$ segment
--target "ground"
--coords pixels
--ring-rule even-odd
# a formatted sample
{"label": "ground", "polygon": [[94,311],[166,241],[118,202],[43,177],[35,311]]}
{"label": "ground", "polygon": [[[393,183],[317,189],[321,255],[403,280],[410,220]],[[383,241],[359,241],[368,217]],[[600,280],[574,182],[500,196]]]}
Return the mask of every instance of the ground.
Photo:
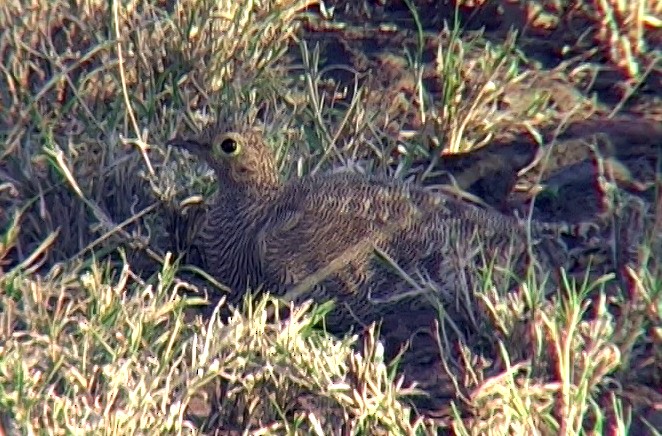
{"label": "ground", "polygon": [[[128,433],[348,433],[571,434],[590,433],[643,434],[661,428],[662,284],[658,261],[662,243],[661,159],[662,137],[662,3],[601,1],[312,1],[279,0],[246,2],[177,1],[131,2],[10,0],[0,7],[0,335],[0,431],[49,429],[53,432]],[[343,168],[411,179],[435,189],[443,189],[504,213],[569,224],[606,220],[596,238],[611,245],[592,250],[581,241],[579,256],[566,284],[545,300],[526,281],[513,292],[487,287],[476,292],[474,312],[491,334],[465,343],[439,341],[410,358],[392,361],[374,331],[338,339],[319,328],[326,307],[292,307],[287,321],[266,317],[273,299],[256,298],[228,320],[200,292],[199,256],[191,246],[198,221],[215,188],[211,172],[193,158],[163,145],[175,135],[188,135],[217,121],[259,125],[278,156],[284,178]],[[416,396],[412,381],[433,394],[431,398]]]}

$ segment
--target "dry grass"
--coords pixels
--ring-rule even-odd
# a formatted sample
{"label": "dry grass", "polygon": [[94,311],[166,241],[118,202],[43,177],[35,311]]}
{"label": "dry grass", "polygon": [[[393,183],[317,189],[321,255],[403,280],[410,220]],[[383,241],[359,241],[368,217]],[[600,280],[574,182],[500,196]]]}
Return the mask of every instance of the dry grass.
{"label": "dry grass", "polygon": [[[334,72],[314,47],[301,41],[300,23],[317,19],[307,10],[314,0],[226,1],[131,2],[10,0],[0,5],[0,296],[0,428],[28,432],[126,434],[209,434],[215,431],[278,434],[420,434],[435,433],[439,424],[417,416],[407,399],[417,393],[397,376],[373,330],[363,337],[333,338],[316,328],[328,307],[293,307],[289,319],[267,319],[267,306],[279,304],[269,296],[249,301],[245,309],[224,320],[190,282],[198,282],[182,264],[195,261],[191,231],[214,188],[210,171],[160,145],[175,134],[193,132],[219,120],[261,124],[288,177],[359,162],[365,171],[385,171],[397,152],[420,157],[445,144],[453,152],[486,144],[503,132],[529,132],[601,110],[593,100],[578,97],[569,104],[549,83],[565,85],[579,66],[560,65],[555,71],[534,70],[518,50],[516,38],[488,43],[483,34],[469,36],[451,28],[433,35],[418,23],[404,59],[383,59],[384,68],[395,65],[401,75],[387,82],[351,75],[348,87],[328,79]],[[471,394],[453,404],[457,412],[446,421],[458,434],[539,434],[626,431],[631,402],[660,400],[646,388],[662,383],[661,282],[655,266],[630,270],[628,285],[607,293],[605,280],[569,283],[547,301],[531,280],[510,295],[488,285],[477,292],[481,312],[489,321],[497,354],[485,356],[464,346],[461,362],[466,371],[455,380]],[[660,3],[650,2],[626,9],[621,2],[596,2],[592,9],[600,17],[593,29],[617,66],[634,78],[660,56],[646,46],[652,27],[659,26]]]}
{"label": "dry grass", "polygon": [[[646,72],[659,67],[660,57],[659,47],[662,28],[662,3],[658,0],[590,0],[575,2],[560,0],[504,0],[496,3],[500,4],[504,15],[522,16],[518,21],[525,23],[534,30],[555,32],[570,47],[578,45],[589,51],[594,46],[599,47],[601,53],[621,74],[632,82],[636,82]],[[468,0],[456,0],[455,3],[469,9],[484,8],[491,2]]]}
{"label": "dry grass", "polygon": [[[36,280],[14,273],[3,279],[2,320],[4,341],[0,363],[3,410],[11,416],[12,426],[19,429],[48,429],[56,434],[65,432],[170,434],[174,432],[196,433],[215,428],[251,428],[257,431],[317,432],[322,435],[344,424],[355,428],[382,429],[386,432],[409,433],[422,424],[409,422],[411,413],[396,400],[406,391],[392,381],[377,344],[367,348],[369,357],[362,357],[352,350],[353,339],[335,340],[311,328],[321,311],[310,311],[307,305],[294,309],[287,321],[266,322],[266,303],[275,301],[264,299],[250,306],[248,317],[237,313],[225,324],[214,315],[208,322],[187,320],[186,314],[205,302],[199,298],[181,298],[182,283],[174,279],[175,270],[167,258],[162,270],[154,280],[143,284],[125,264],[117,276],[109,265],[94,264],[87,268],[56,272]],[[206,422],[196,430],[193,423],[202,422]]]}
{"label": "dry grass", "polygon": [[649,54],[649,44],[656,44],[655,39],[647,40],[646,36],[653,31],[662,32],[662,3],[658,0],[642,0],[631,2],[612,0],[596,0],[593,5],[599,25],[597,39],[608,54],[610,60],[630,78],[637,78],[651,62],[660,62],[660,53]]}

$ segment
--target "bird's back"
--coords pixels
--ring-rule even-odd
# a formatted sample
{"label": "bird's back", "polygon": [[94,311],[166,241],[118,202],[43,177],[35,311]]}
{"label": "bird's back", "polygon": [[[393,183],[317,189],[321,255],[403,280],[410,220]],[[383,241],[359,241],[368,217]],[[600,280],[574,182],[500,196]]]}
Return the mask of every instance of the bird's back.
{"label": "bird's back", "polygon": [[257,205],[245,207],[261,215],[257,225],[248,240],[246,252],[253,252],[259,266],[246,274],[258,274],[268,290],[296,299],[312,298],[319,302],[330,299],[336,300],[337,308],[329,323],[344,326],[355,321],[369,322],[394,309],[402,310],[428,303],[429,297],[439,298],[443,303],[455,299],[458,292],[470,293],[482,274],[495,261],[503,267],[512,262],[511,268],[522,274],[527,251],[525,227],[512,218],[467,204],[446,196],[392,180],[348,174],[336,174],[303,178],[285,183],[276,195],[271,194]]}

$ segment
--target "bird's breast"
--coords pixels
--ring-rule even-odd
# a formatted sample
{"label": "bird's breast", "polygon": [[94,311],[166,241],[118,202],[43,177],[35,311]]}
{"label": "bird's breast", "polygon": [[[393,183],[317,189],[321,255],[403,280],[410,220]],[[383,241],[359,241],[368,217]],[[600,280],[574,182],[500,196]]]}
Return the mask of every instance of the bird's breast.
{"label": "bird's breast", "polygon": [[247,289],[256,287],[259,283],[262,272],[262,268],[256,257],[254,237],[257,218],[247,210],[234,208],[216,207],[211,209],[207,216],[199,237],[203,251],[206,270],[216,279],[231,288],[235,294],[242,295]]}

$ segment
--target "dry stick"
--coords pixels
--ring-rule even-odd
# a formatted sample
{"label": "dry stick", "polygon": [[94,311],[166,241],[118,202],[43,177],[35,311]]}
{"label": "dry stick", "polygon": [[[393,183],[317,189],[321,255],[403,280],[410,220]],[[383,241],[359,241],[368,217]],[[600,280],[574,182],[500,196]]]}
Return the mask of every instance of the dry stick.
{"label": "dry stick", "polygon": [[[85,253],[86,251],[91,250],[96,246],[114,234],[118,233],[125,238],[132,239],[128,233],[122,229],[157,208],[157,203],[154,203],[128,218],[118,224],[115,224],[104,214],[102,221],[109,230],[76,253],[74,257],[78,257]],[[145,248],[145,251],[155,260],[163,264],[164,259],[158,254],[154,252],[149,248]]]}
{"label": "dry stick", "polygon": [[135,115],[133,112],[127,88],[125,75],[123,66],[124,64],[119,25],[119,10],[120,6],[118,0],[114,0],[112,5],[114,21],[114,26],[117,42],[116,44],[119,64],[119,70],[122,88],[122,93],[128,115],[136,136],[136,140],[126,141],[124,142],[137,145],[150,173],[153,178],[155,176],[155,172],[147,155],[147,151],[149,147],[142,138]]}
{"label": "dry stick", "polygon": [[[25,269],[26,274],[31,274],[37,271],[43,264],[45,257],[41,262],[37,263],[36,262],[39,256],[45,252],[53,243],[57,237],[59,233],[59,229],[58,229],[41,242],[37,248],[24,260],[14,269],[19,271]],[[2,275],[2,271],[0,271],[0,276]]]}
{"label": "dry stick", "polygon": [[[468,404],[471,402],[464,393],[460,387],[460,384],[456,372],[449,363],[448,357],[444,351],[450,349],[449,344],[444,325],[437,320],[435,320],[433,324],[433,336],[438,347],[439,354],[441,358],[441,366],[453,385],[458,398]],[[443,342],[440,331],[443,331],[444,337]]]}
{"label": "dry stick", "polygon": [[[532,200],[527,214],[526,221],[527,255],[532,259],[536,259],[533,255],[533,242],[532,231],[533,215],[536,197],[534,196]],[[557,138],[561,135],[562,128],[567,125],[571,117],[575,112],[575,110],[571,110],[561,121],[555,130],[551,148],[548,152],[543,154],[540,159],[533,159],[539,161],[544,159],[543,167],[547,165],[549,161],[553,147],[556,143]],[[536,184],[540,186],[543,176],[543,171],[540,171],[537,177]]]}

